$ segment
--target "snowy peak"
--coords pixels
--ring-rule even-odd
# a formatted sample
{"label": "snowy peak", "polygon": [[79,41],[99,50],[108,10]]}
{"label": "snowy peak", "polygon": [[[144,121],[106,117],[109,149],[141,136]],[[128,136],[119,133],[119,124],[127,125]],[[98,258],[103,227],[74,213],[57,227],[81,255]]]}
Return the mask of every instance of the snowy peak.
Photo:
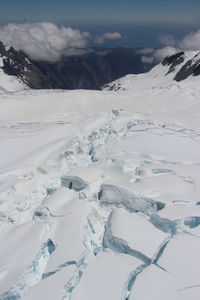
{"label": "snowy peak", "polygon": [[23,83],[23,86],[27,88],[28,87],[33,88],[40,87],[40,85],[44,80],[40,73],[38,69],[34,64],[33,62],[26,53],[20,50],[18,51],[16,50],[12,47],[8,47],[4,46],[2,42],[0,42],[0,57],[2,62],[0,66],[1,69],[5,75],[14,76],[19,82]]}
{"label": "snowy peak", "polygon": [[28,58],[28,57],[25,53],[21,51],[17,51],[12,47],[5,47],[1,41],[0,43],[0,89],[6,91],[13,92],[21,90],[28,88],[27,85],[28,82],[26,74],[28,74],[28,70],[31,64],[31,63]]}
{"label": "snowy peak", "polygon": [[[19,69],[18,66],[18,61],[22,60],[21,59],[21,56],[19,52],[18,53],[12,48],[10,48],[7,50],[5,46],[0,42],[0,91],[7,92],[14,92],[23,90],[28,87],[23,83],[25,82],[25,78],[23,76],[22,72],[16,71]],[[19,55],[17,56],[16,57],[16,52]]]}
{"label": "snowy peak", "polygon": [[16,76],[24,82],[26,81],[26,76],[25,76],[28,71],[28,70],[30,67],[31,63],[27,55],[22,51],[17,51],[12,47],[11,47],[7,49],[6,48],[0,41],[0,55],[2,59],[3,65],[2,63],[1,67],[6,74]]}

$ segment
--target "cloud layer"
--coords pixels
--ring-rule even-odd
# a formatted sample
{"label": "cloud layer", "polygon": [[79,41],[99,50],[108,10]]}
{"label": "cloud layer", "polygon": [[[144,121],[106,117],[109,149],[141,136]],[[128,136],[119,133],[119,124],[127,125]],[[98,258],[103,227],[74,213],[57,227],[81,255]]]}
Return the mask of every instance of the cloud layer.
{"label": "cloud layer", "polygon": [[57,61],[63,56],[67,56],[78,55],[88,52],[88,46],[89,42],[98,43],[103,43],[107,40],[114,40],[121,39],[122,35],[118,32],[108,32],[97,38],[92,36],[87,32],[80,32],[80,30],[77,30],[67,27],[62,26],[60,27],[52,23],[45,22],[41,23],[9,24],[0,28],[0,40],[7,46],[13,46],[17,50],[22,50],[35,60],[52,61],[52,62]]}
{"label": "cloud layer", "polygon": [[[170,56],[178,52],[179,50],[173,47],[172,47],[169,46],[164,48],[155,50],[151,53],[147,53],[150,55],[143,55],[141,58],[142,62],[145,63],[157,63],[162,61],[166,56]],[[142,49],[145,50],[147,49]]]}
{"label": "cloud layer", "polygon": [[174,36],[170,34],[168,35],[164,35],[159,36],[159,39],[162,45],[166,47],[160,49],[156,49],[146,48],[139,51],[138,52],[142,55],[141,59],[143,63],[156,63],[161,61],[164,57],[172,55],[180,51],[200,51],[200,30],[196,31],[198,32],[193,32],[187,35],[180,41],[176,40]]}
{"label": "cloud layer", "polygon": [[123,38],[123,36],[118,32],[107,32],[105,33],[101,36],[96,38],[95,41],[97,43],[101,44],[105,42],[107,40],[118,40]]}
{"label": "cloud layer", "polygon": [[195,51],[200,51],[200,30],[196,31],[198,32],[193,32],[183,38],[183,39],[179,44],[179,46],[181,49]]}
{"label": "cloud layer", "polygon": [[29,24],[9,24],[5,26],[0,28],[0,39],[5,45],[12,46],[17,50],[21,49],[25,51],[30,57],[36,60],[55,61],[59,60],[62,55],[74,55],[82,53],[87,46],[90,35],[87,31],[82,33],[80,31],[65,27],[59,27],[51,23],[31,23]]}

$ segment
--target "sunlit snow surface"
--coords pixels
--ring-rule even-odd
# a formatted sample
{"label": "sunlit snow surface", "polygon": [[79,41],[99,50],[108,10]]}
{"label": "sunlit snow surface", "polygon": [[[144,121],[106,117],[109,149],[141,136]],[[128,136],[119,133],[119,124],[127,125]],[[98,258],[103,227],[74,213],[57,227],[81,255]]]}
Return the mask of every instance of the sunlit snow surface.
{"label": "sunlit snow surface", "polygon": [[18,299],[31,300],[41,299],[56,300],[186,300],[199,300],[200,288],[200,265],[199,261],[200,245],[200,120],[200,97],[199,78],[190,78],[181,84],[172,81],[171,77],[164,78],[165,68],[159,65],[148,74],[137,76],[131,75],[117,82],[122,88],[117,91],[39,91],[26,90],[14,93],[2,91],[0,97],[0,274],[0,300],[14,300]]}

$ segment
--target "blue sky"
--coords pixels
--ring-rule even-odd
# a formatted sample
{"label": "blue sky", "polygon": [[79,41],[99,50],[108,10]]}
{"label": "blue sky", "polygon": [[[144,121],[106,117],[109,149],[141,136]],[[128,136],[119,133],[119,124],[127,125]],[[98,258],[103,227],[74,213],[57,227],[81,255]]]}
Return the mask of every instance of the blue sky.
{"label": "blue sky", "polygon": [[38,21],[50,21],[60,23],[70,22],[77,23],[113,23],[150,24],[164,24],[199,25],[200,21],[200,0],[194,0],[134,0],[103,0],[99,1],[91,0],[28,0],[0,0],[0,19],[1,23],[12,22],[21,22],[25,19],[31,22]]}
{"label": "blue sky", "polygon": [[107,0],[56,0],[0,0],[0,24],[12,23],[37,22],[47,21],[72,27],[73,28],[78,28],[82,31],[88,31],[92,34],[99,35],[109,31],[118,31],[128,38],[127,39],[111,42],[105,46],[121,46],[150,47],[159,46],[158,36],[163,33],[170,34],[174,34],[177,38],[181,38],[185,35],[200,28],[200,0]]}

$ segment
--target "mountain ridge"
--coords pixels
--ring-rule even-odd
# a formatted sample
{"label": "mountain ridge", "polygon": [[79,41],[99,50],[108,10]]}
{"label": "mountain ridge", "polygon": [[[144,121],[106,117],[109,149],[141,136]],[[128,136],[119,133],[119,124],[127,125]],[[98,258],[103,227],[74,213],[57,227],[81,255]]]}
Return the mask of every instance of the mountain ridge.
{"label": "mountain ridge", "polygon": [[94,50],[78,56],[63,56],[61,60],[56,62],[38,61],[31,59],[26,53],[21,50],[17,51],[12,47],[8,49],[0,41],[0,57],[2,57],[3,65],[1,68],[6,74],[16,76],[29,87],[35,89],[100,89],[102,85],[124,76],[130,73],[142,73],[150,69],[152,65],[144,64],[140,61],[141,56],[132,50],[121,48],[112,49],[108,51],[104,51]]}
{"label": "mountain ridge", "polygon": [[178,83],[182,83],[190,81],[196,81],[194,80],[200,73],[200,56],[198,51],[192,52],[184,52],[182,51],[170,56],[166,56],[163,60],[146,73],[137,75],[133,74],[126,75],[126,76],[110,83],[105,85],[102,89],[111,90],[117,90],[130,89],[132,85],[138,84],[136,82],[148,81],[149,88],[153,88],[154,86],[159,85],[156,87],[165,87],[173,85],[177,86]]}

